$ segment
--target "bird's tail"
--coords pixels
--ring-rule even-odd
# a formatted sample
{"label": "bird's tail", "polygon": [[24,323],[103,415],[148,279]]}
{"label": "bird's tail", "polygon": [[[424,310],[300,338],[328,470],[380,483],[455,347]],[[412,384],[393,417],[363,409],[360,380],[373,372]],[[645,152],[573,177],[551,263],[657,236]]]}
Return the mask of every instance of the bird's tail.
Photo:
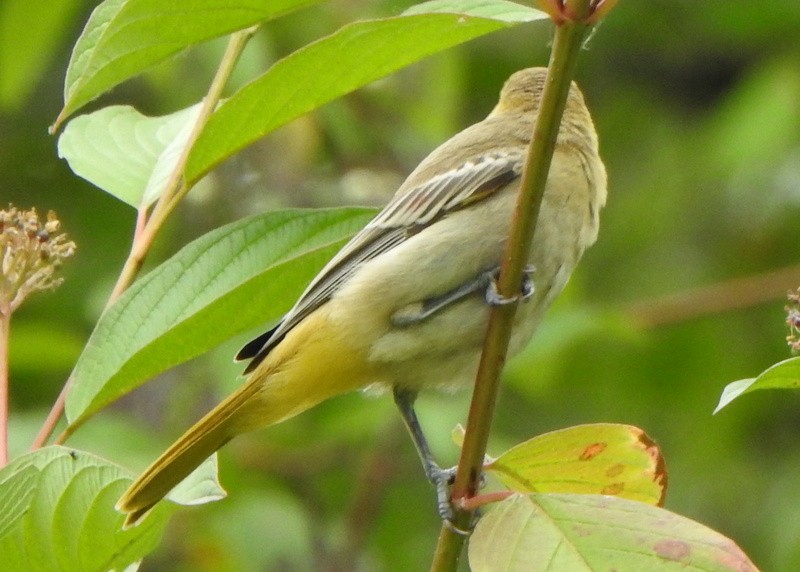
{"label": "bird's tail", "polygon": [[116,504],[116,509],[126,514],[124,528],[129,528],[137,524],[158,502],[207,458],[240,432],[233,427],[234,416],[248,401],[261,385],[252,378],[194,425],[140,475],[130,486]]}
{"label": "bird's tail", "polygon": [[323,400],[362,387],[375,376],[371,372],[363,354],[329,332],[326,312],[318,311],[307,318],[290,332],[284,340],[270,352],[269,356],[254,369],[242,386],[192,427],[135,480],[116,505],[117,510],[126,514],[125,527],[133,526],[174,487],[184,479],[209,456],[238,434],[279,423],[308,409]]}

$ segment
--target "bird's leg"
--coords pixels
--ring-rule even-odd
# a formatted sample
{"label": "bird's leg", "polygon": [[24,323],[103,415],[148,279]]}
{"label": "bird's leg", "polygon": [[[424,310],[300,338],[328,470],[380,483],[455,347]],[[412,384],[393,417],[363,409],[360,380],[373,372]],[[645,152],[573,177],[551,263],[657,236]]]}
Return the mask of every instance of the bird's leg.
{"label": "bird's leg", "polygon": [[535,290],[531,275],[535,269],[533,265],[526,265],[523,270],[522,279],[519,294],[509,297],[502,296],[498,291],[497,278],[499,275],[499,268],[493,272],[485,292],[485,297],[487,304],[495,306],[504,305],[516,302],[520,300],[525,301],[529,299],[533,294]]}
{"label": "bird's leg", "polygon": [[448,469],[442,469],[434,459],[427,441],[420,425],[414,408],[417,392],[395,386],[393,390],[394,400],[400,412],[404,422],[410,434],[422,463],[425,474],[428,479],[436,487],[437,509],[440,516],[445,522],[452,522],[453,514],[449,496],[449,487],[455,476],[455,467]]}
{"label": "bird's leg", "polygon": [[503,297],[498,293],[496,282],[499,271],[499,267],[482,272],[476,277],[441,295],[426,299],[420,303],[409,306],[395,313],[391,318],[392,324],[396,327],[407,327],[423,321],[444,308],[468,296],[480,291],[485,291],[485,301],[491,305],[501,305],[510,303],[520,299],[527,300],[532,294],[534,290],[530,275],[533,271],[533,266],[526,266],[524,270],[523,279],[519,296],[508,298]]}
{"label": "bird's leg", "polygon": [[392,324],[397,327],[407,327],[423,321],[444,308],[464,298],[487,288],[492,281],[497,270],[483,272],[476,277],[441,295],[426,299],[420,303],[411,305],[395,313],[391,318]]}

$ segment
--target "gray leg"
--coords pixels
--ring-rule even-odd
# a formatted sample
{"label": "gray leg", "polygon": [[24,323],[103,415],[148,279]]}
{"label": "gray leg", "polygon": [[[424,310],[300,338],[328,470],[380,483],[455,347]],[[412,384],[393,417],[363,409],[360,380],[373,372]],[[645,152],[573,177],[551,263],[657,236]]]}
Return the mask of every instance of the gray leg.
{"label": "gray leg", "polygon": [[404,309],[394,314],[391,318],[392,324],[397,327],[407,327],[423,321],[444,308],[479,291],[483,291],[486,302],[491,305],[502,305],[514,302],[521,298],[526,301],[533,293],[534,289],[530,276],[533,271],[533,266],[526,266],[520,291],[520,295],[509,298],[501,297],[497,291],[496,281],[499,271],[499,267],[483,272],[473,279],[442,295],[427,299],[417,306],[409,310]]}
{"label": "gray leg", "polygon": [[437,509],[440,517],[447,522],[452,522],[453,512],[449,497],[449,487],[455,475],[455,468],[447,469],[442,469],[435,461],[421,427],[414,409],[414,403],[417,396],[417,392],[394,386],[393,391],[394,400],[400,412],[413,441],[422,463],[425,474],[428,479],[436,487]]}
{"label": "gray leg", "polygon": [[392,324],[397,327],[407,327],[421,322],[446,307],[460,300],[477,292],[486,290],[494,279],[497,269],[482,273],[473,279],[442,295],[424,300],[418,305],[412,306],[410,310],[402,310],[394,314],[391,318]]}

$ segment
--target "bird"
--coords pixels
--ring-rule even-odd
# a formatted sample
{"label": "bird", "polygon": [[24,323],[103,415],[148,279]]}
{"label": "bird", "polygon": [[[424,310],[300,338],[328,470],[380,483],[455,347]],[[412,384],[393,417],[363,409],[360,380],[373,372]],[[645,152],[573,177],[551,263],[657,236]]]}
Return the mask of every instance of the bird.
{"label": "bird", "polygon": [[607,178],[594,125],[579,87],[571,82],[519,295],[505,299],[497,293],[496,283],[548,70],[538,66],[513,73],[503,85],[497,104],[484,119],[464,129],[432,151],[408,176],[385,207],[325,265],[278,324],[242,347],[235,359],[248,361],[241,386],[187,431],[134,481],[116,504],[127,528],[136,525],[165,495],[213,453],[237,435],[280,423],[334,396],[366,388],[390,389],[423,463],[426,474],[436,487],[439,512],[445,519],[448,513],[447,480],[453,473],[440,468],[433,459],[413,407],[420,390],[466,387],[475,378],[491,306],[518,301],[509,348],[510,357],[529,342],[549,305],[562,290],[583,253],[598,238],[599,214],[607,199]]}

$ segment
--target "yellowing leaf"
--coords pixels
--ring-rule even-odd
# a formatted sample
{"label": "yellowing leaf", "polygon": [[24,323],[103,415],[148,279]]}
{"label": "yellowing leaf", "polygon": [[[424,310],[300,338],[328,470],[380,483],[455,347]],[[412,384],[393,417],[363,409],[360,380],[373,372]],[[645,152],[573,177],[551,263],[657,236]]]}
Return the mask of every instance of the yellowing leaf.
{"label": "yellowing leaf", "polygon": [[656,505],[663,504],[666,489],[667,477],[664,460],[657,446],[642,430],[632,426],[617,424],[587,424],[539,435],[510,449],[487,466],[506,486],[518,492],[574,493],[611,495]]}

